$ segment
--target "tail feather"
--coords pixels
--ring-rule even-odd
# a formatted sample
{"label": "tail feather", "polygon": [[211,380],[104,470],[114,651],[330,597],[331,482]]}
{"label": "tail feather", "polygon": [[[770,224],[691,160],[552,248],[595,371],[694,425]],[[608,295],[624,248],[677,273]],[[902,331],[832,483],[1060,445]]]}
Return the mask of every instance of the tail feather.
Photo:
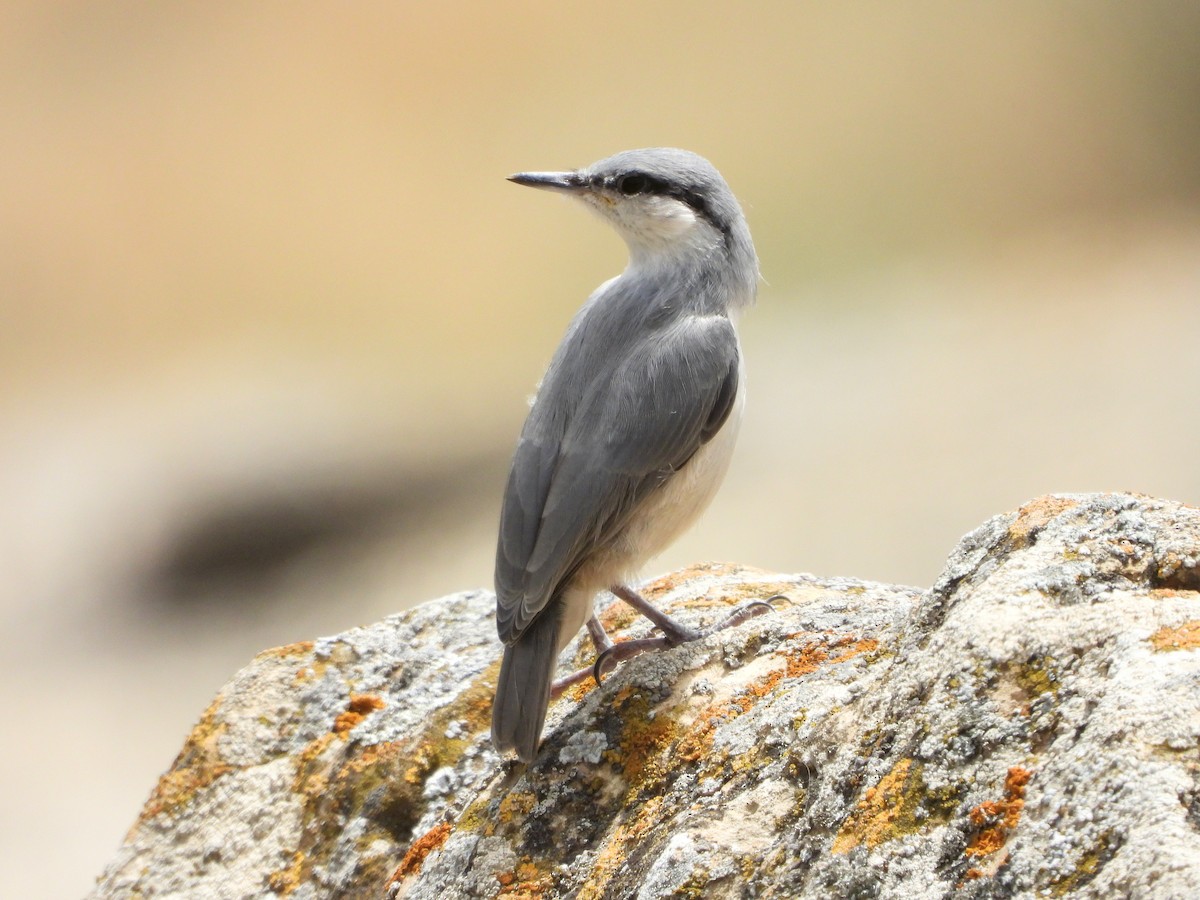
{"label": "tail feather", "polygon": [[558,653],[559,634],[562,617],[562,604],[559,600],[542,612],[513,644],[505,648],[493,707],[492,740],[498,750],[514,749],[523,762],[531,763],[536,755],[550,699],[550,694]]}

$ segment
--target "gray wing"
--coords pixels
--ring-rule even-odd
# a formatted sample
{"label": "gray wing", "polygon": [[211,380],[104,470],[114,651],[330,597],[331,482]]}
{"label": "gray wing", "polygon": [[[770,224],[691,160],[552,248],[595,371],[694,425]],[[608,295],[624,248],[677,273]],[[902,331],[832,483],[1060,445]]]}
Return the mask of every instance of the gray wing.
{"label": "gray wing", "polygon": [[544,384],[515,455],[502,508],[496,567],[497,625],[502,641],[514,642],[550,601],[557,587],[587,559],[593,549],[614,538],[644,497],[686,463],[699,447],[718,432],[728,416],[737,393],[739,352],[733,325],[724,316],[687,316],[632,347],[613,349],[622,355],[618,362],[588,384],[565,423],[537,413],[542,402],[553,408],[555,384]]}

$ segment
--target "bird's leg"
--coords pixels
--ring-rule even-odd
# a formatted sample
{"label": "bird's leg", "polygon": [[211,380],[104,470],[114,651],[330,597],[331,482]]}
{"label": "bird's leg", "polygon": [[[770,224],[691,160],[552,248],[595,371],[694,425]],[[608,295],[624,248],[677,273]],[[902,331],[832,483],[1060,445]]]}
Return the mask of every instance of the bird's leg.
{"label": "bird's leg", "polygon": [[586,625],[597,654],[596,661],[592,667],[579,670],[554,682],[551,688],[551,698],[557,698],[568,688],[585,680],[590,676],[598,682],[619,663],[651,650],[669,649],[680,644],[698,640],[725,629],[737,626],[755,616],[773,611],[770,601],[782,596],[777,594],[766,600],[755,600],[738,607],[723,621],[706,629],[698,630],[678,622],[652,605],[635,591],[624,585],[616,585],[610,589],[612,593],[651,621],[663,634],[659,637],[638,639],[614,643],[594,614],[587,620]]}
{"label": "bird's leg", "polygon": [[[612,649],[614,644],[597,618],[593,613],[585,623],[598,657]],[[594,667],[586,667],[554,682],[551,687],[551,699],[556,698],[568,688],[594,675]]]}
{"label": "bird's leg", "polygon": [[[664,635],[660,637],[627,641],[612,645],[599,653],[592,671],[598,683],[602,676],[619,662],[632,658],[650,650],[665,649],[703,638],[727,628],[734,627],[755,616],[774,611],[768,600],[754,600],[737,608],[726,619],[714,626],[703,630],[697,630],[678,622],[652,605],[635,591],[624,585],[614,585],[610,591],[651,621]],[[776,599],[777,595],[768,599]]]}
{"label": "bird's leg", "polygon": [[667,646],[693,641],[704,636],[701,632],[677,622],[669,616],[658,609],[629,587],[617,584],[610,588],[611,593],[626,603],[652,622],[663,634],[668,642]]}
{"label": "bird's leg", "polygon": [[609,637],[597,617],[593,614],[588,619],[586,625],[597,655],[608,650],[613,646],[613,642]]}

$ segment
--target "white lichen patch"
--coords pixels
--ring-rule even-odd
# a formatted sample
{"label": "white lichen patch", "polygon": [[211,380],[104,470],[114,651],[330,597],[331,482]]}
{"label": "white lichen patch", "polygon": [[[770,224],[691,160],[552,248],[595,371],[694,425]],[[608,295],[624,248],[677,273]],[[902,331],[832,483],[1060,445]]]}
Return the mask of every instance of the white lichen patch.
{"label": "white lichen patch", "polygon": [[707,822],[695,829],[696,835],[711,844],[735,855],[762,854],[772,845],[777,826],[788,816],[796,800],[796,790],[793,785],[780,779],[771,779],[733,796],[725,803],[718,818]]}
{"label": "white lichen patch", "polygon": [[594,765],[600,763],[604,752],[608,747],[608,741],[603,732],[582,730],[573,733],[559,753],[559,761],[566,765],[572,765],[579,762],[584,762]]}

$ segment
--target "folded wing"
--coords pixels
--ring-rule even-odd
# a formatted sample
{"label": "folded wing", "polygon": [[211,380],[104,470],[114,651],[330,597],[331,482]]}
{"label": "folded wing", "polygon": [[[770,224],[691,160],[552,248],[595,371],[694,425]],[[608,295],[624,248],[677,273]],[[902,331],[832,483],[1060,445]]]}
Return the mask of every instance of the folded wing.
{"label": "folded wing", "polygon": [[[732,323],[724,316],[684,316],[646,335],[634,347],[614,348],[618,357],[585,385],[560,385],[548,377],[517,447],[502,508],[496,568],[497,622],[500,638],[508,644],[516,640],[549,603],[556,589],[598,548],[614,538],[648,493],[674,475],[726,422],[737,393],[739,350]],[[555,393],[564,389],[580,394],[565,403]]]}

